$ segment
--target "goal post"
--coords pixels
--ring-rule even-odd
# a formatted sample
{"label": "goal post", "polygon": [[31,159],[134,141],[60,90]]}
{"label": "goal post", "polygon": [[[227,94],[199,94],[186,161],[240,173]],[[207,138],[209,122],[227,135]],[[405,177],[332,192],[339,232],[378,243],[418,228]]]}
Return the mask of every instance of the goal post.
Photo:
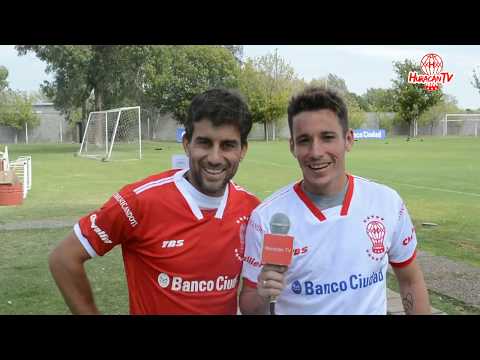
{"label": "goal post", "polygon": [[101,111],[91,112],[88,117],[81,145],[77,155],[105,161],[116,160],[130,160],[142,158],[141,129],[141,115],[140,106],[134,107],[125,107]]}
{"label": "goal post", "polygon": [[446,113],[443,122],[443,136],[453,135],[458,136],[473,136],[477,137],[480,131],[480,113],[472,114],[473,113],[460,114]]}

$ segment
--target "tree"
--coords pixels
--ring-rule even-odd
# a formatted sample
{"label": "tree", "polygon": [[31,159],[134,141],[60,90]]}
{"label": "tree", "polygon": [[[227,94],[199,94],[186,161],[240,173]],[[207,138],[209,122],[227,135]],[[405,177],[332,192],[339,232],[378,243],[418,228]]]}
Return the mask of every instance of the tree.
{"label": "tree", "polygon": [[171,113],[179,123],[184,123],[191,100],[197,94],[214,87],[222,87],[233,88],[238,86],[238,76],[240,69],[239,65],[230,51],[220,46],[163,46],[154,48],[151,55],[145,65],[144,82],[143,86],[145,93],[145,103],[149,106],[156,107],[163,113]]}
{"label": "tree", "polygon": [[395,95],[395,110],[402,119],[409,124],[410,131],[410,135],[416,137],[416,125],[419,118],[423,113],[439,102],[442,97],[442,93],[441,89],[434,91],[427,91],[422,84],[412,84],[408,83],[408,72],[413,71],[420,72],[420,66],[407,59],[402,62],[394,62],[394,69],[397,75],[396,79],[392,80],[393,84],[393,91]]}
{"label": "tree", "polygon": [[142,91],[142,67],[144,60],[148,55],[149,46],[97,45],[19,45],[15,47],[19,55],[24,55],[28,52],[34,52],[36,56],[47,63],[46,72],[56,74],[52,82],[45,81],[41,87],[43,92],[50,98],[54,99],[54,106],[66,114],[82,108],[82,118],[86,119],[87,109],[87,100],[94,95],[94,110],[123,106],[127,103],[133,105]]}
{"label": "tree", "polygon": [[359,106],[361,110],[365,112],[369,112],[371,110],[370,107],[369,103],[367,101],[364,97],[353,92],[349,92],[349,96],[351,96],[356,102]]}
{"label": "tree", "polygon": [[53,99],[48,97],[41,89],[38,90],[29,92],[29,94],[32,98],[33,99],[38,102],[44,102],[42,103],[49,102],[53,102]]}
{"label": "tree", "polygon": [[[73,45],[24,45],[16,47],[18,54],[23,55],[30,51],[35,53],[37,57],[47,63],[46,72],[55,74],[53,82],[45,81],[41,86],[42,91],[47,97],[54,99],[54,107],[66,114],[73,109],[84,107],[84,103],[90,94],[92,88],[88,81],[88,72],[89,62],[91,58],[91,48],[87,45],[71,46]],[[83,109],[85,118],[87,109]]]}
{"label": "tree", "polygon": [[430,134],[433,135],[433,127],[440,121],[444,118],[446,113],[461,113],[461,111],[457,104],[456,98],[452,96],[444,93],[439,102],[430,108],[421,115],[418,120],[419,124],[424,125],[430,126]]}
{"label": "tree", "polygon": [[0,92],[1,92],[8,87],[8,80],[7,82],[8,74],[9,74],[7,68],[4,66],[0,66]]}
{"label": "tree", "polygon": [[7,79],[8,75],[8,71],[4,66],[0,66],[0,125],[10,126],[20,131],[24,129],[26,126],[33,127],[39,124],[39,118],[33,111],[32,104],[35,100],[37,96],[15,91],[9,89]]}
{"label": "tree", "polygon": [[396,118],[389,113],[394,112],[395,106],[395,95],[393,89],[373,88],[369,88],[361,97],[365,102],[369,112],[375,113],[375,116],[378,121],[378,127],[381,129],[385,129],[389,133],[392,129]]}
{"label": "tree", "polygon": [[248,59],[244,64],[240,77],[239,89],[247,98],[252,113],[253,121],[257,123],[264,123],[265,140],[268,141],[268,136],[267,125],[272,126],[272,139],[275,139],[275,125],[280,119],[286,115],[288,103],[289,99],[295,90],[299,88],[301,81],[296,76],[292,67],[283,59],[278,54],[276,49],[273,54],[269,54],[253,59]]}
{"label": "tree", "polygon": [[[246,96],[252,116],[252,121],[255,123],[266,123],[267,119],[266,104],[267,102],[264,90],[265,86],[265,75],[257,69],[253,60],[248,58],[243,67],[240,75],[239,88],[242,93]],[[266,132],[265,137],[266,139]]]}
{"label": "tree", "polygon": [[243,45],[224,45],[224,47],[230,51],[240,65],[241,64],[243,63],[244,52]]}
{"label": "tree", "polygon": [[354,97],[353,98],[350,94],[346,96],[346,101],[347,105],[349,114],[349,126],[354,129],[356,128],[360,128],[362,126],[366,119],[366,115]]}
{"label": "tree", "polygon": [[473,79],[472,84],[480,93],[480,78],[477,74],[475,70],[473,70]]}
{"label": "tree", "polygon": [[18,133],[24,129],[31,128],[38,125],[40,121],[38,115],[34,113],[32,105],[35,100],[35,97],[25,93],[8,90],[0,93],[0,124],[16,128]]}
{"label": "tree", "polygon": [[345,80],[338,76],[334,74],[329,73],[326,78],[312,79],[309,85],[312,86],[327,87],[336,91],[343,97],[348,109],[349,127],[354,128],[360,128],[365,120],[366,115],[364,110],[362,109],[357,101],[357,95],[349,91],[347,86]]}
{"label": "tree", "polygon": [[395,94],[392,89],[374,88],[368,88],[366,93],[361,96],[366,101],[369,111],[378,112],[393,112],[395,108]]}
{"label": "tree", "polygon": [[332,88],[336,90],[342,94],[345,95],[349,92],[346,84],[345,80],[335,74],[329,73],[326,78],[323,79],[323,80],[328,88]]}

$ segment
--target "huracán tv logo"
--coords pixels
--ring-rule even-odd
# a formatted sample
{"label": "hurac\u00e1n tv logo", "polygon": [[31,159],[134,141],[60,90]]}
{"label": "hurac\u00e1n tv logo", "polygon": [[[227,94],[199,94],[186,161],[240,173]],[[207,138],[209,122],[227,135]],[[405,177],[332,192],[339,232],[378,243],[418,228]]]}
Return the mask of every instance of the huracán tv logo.
{"label": "hurac\u00e1n tv logo", "polygon": [[408,83],[415,84],[424,84],[424,88],[428,91],[434,91],[439,89],[439,84],[449,83],[453,78],[453,73],[447,72],[442,72],[443,68],[443,62],[442,58],[438,55],[433,53],[429,53],[422,57],[420,64],[423,73],[418,74],[416,71],[410,71],[408,75]]}

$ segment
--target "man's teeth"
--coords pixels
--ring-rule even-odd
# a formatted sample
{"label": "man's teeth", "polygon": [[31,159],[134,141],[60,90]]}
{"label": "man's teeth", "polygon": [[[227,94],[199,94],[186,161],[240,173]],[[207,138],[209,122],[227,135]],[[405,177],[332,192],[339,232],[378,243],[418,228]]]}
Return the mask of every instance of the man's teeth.
{"label": "man's teeth", "polygon": [[329,163],[323,163],[325,164],[315,165],[310,165],[310,168],[314,170],[318,170],[326,168],[326,167],[331,164]]}
{"label": "man's teeth", "polygon": [[223,169],[205,169],[206,172],[213,175],[217,175],[223,172]]}

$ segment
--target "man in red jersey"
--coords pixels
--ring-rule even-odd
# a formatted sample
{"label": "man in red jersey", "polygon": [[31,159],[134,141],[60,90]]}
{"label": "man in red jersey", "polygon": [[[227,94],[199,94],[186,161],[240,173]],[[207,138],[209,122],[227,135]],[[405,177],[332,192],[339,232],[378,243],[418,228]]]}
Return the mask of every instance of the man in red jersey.
{"label": "man in red jersey", "polygon": [[116,193],[99,209],[80,219],[73,230],[52,252],[49,257],[50,270],[70,310],[75,314],[98,314],[89,282],[84,269],[84,262],[98,255],[102,256],[117,245],[121,245],[129,293],[130,314],[237,314],[237,293],[242,265],[244,230],[251,212],[259,203],[258,199],[231,181],[247,151],[247,138],[252,126],[251,116],[247,106],[240,95],[230,90],[212,89],[194,97],[189,109],[183,144],[185,151],[189,158],[189,169],[165,171],[124,187]]}

